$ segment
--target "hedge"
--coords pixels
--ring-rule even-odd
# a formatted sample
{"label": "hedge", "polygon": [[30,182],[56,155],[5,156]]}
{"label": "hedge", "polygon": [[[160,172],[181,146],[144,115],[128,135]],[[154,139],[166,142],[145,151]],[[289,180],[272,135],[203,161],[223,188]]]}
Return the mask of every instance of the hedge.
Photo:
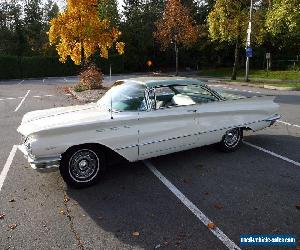
{"label": "hedge", "polygon": [[[33,78],[45,77],[66,76],[77,75],[80,71],[80,66],[76,66],[70,59],[65,64],[60,63],[57,57],[38,56],[26,57],[21,57],[6,55],[0,55],[0,79],[10,79]],[[92,60],[100,67],[105,74],[109,74],[109,65],[112,64],[113,73],[122,73],[124,70],[123,56],[111,56],[108,60],[95,56]]]}

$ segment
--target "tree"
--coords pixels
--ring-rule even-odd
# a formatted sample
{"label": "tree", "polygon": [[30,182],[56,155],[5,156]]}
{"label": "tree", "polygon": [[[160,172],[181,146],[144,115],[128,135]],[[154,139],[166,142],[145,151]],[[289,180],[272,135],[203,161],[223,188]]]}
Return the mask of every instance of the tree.
{"label": "tree", "polygon": [[179,46],[189,47],[193,45],[197,41],[199,34],[199,28],[191,16],[190,10],[186,7],[181,4],[179,0],[167,0],[165,8],[162,17],[159,21],[155,23],[157,29],[154,33],[154,36],[160,44],[163,51],[164,50],[174,43],[176,58],[176,75],[178,75],[178,52]]}
{"label": "tree", "polygon": [[43,8],[44,15],[44,19],[47,25],[49,25],[49,22],[54,18],[58,16],[59,12],[59,5],[58,7],[57,3],[53,2],[53,0],[48,0],[45,4]]}
{"label": "tree", "polygon": [[101,20],[105,19],[109,20],[110,24],[114,27],[118,27],[120,24],[120,17],[118,12],[117,1],[115,0],[99,0],[98,3],[98,10],[99,16]]}
{"label": "tree", "polygon": [[292,40],[295,43],[296,40],[300,41],[300,4],[299,0],[274,0],[267,12],[266,19],[266,26],[269,33],[274,37],[279,37],[283,38],[287,42]]}
{"label": "tree", "polygon": [[99,49],[101,57],[108,58],[108,50],[115,44],[118,53],[122,54],[124,51],[124,43],[117,41],[121,33],[117,28],[112,27],[107,19],[100,20],[98,13],[98,4],[97,0],[67,0],[67,6],[65,11],[59,14],[57,18],[52,19],[50,23],[49,38],[50,44],[57,44],[56,47],[61,62],[66,62],[69,55],[76,65],[83,64]]}
{"label": "tree", "polygon": [[43,10],[41,6],[41,0],[26,0],[24,7],[24,26],[26,37],[27,43],[29,44],[30,48],[33,53],[38,52],[40,52],[45,42],[45,34],[43,28]]}
{"label": "tree", "polygon": [[[232,80],[236,79],[238,63],[239,50],[242,43],[245,43],[247,30],[248,26],[249,14],[250,0],[216,0],[214,7],[208,16],[208,20],[209,34],[210,38],[214,41],[226,42],[230,44],[235,44],[234,61],[232,76]],[[260,11],[259,4],[261,1],[257,0],[254,10],[252,18],[252,41],[257,44],[262,44],[265,32],[264,27],[264,18],[262,12]]]}
{"label": "tree", "polygon": [[155,29],[155,23],[161,15],[163,11],[163,0],[142,1],[140,0],[125,0],[123,8],[124,8],[123,15],[124,17],[121,23],[122,34],[122,38],[126,45],[126,49],[125,62],[126,67],[132,70],[145,70],[147,60],[155,61],[156,56],[156,52],[158,49],[154,42],[153,33]]}

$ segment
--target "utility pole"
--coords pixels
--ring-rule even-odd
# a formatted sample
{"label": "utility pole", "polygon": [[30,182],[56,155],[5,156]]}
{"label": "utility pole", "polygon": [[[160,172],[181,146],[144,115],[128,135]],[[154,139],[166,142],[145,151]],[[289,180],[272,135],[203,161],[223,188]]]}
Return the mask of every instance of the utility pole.
{"label": "utility pole", "polygon": [[[246,57],[247,55],[246,64],[246,70],[245,81],[249,82],[249,71],[250,57],[252,57],[251,40],[252,22],[253,3],[253,0],[251,0],[250,10],[249,21],[247,32],[246,49]],[[248,53],[249,50],[249,55]]]}

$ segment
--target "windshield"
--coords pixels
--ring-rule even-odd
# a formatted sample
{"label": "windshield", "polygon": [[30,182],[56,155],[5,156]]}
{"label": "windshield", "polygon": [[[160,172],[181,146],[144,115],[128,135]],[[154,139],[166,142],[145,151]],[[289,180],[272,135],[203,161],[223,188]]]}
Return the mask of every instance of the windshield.
{"label": "windshield", "polygon": [[113,86],[98,102],[101,107],[107,109],[111,109],[112,105],[112,110],[121,111],[134,111],[141,110],[143,105],[145,86],[132,81],[117,81]]}

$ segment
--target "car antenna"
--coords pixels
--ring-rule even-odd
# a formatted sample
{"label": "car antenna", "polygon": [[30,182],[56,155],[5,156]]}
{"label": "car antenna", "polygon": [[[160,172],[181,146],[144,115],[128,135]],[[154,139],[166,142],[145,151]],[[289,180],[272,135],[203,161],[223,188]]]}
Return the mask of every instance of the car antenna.
{"label": "car antenna", "polygon": [[112,110],[112,94],[111,97],[111,102],[110,103],[111,105],[110,109],[111,119],[113,119]]}

